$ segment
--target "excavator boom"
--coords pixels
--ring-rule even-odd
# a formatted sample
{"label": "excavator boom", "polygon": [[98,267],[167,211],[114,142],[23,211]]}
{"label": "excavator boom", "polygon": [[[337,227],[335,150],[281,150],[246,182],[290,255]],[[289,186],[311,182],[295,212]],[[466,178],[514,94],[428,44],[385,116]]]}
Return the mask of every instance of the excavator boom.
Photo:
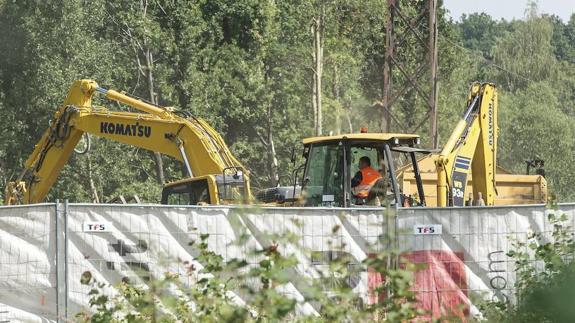
{"label": "excavator boom", "polygon": [[[78,142],[85,133],[94,135],[167,155],[184,162],[189,176],[193,178],[211,179],[231,176],[235,179],[243,179],[245,193],[249,199],[249,179],[243,167],[234,157],[220,135],[201,118],[185,118],[174,113],[173,109],[156,106],[117,91],[104,89],[93,80],[80,80],[74,82],[63,105],[58,109],[50,126],[45,132],[24,165],[24,170],[18,180],[10,183],[7,187],[5,200],[7,204],[27,203],[37,203],[43,201],[56,180],[62,168],[66,164]],[[110,111],[104,108],[92,106],[92,96],[96,93],[101,93],[109,99],[123,103],[139,110],[144,113]],[[212,182],[210,195],[213,204],[218,204],[217,185]]]}

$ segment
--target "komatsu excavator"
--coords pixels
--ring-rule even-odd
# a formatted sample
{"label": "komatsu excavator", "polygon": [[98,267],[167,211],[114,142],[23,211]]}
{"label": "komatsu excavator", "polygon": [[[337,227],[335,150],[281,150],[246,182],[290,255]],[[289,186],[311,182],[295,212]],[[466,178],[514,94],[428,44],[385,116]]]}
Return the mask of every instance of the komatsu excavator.
{"label": "komatsu excavator", "polygon": [[[17,180],[8,184],[5,193],[5,204],[21,204],[38,203],[43,201],[84,133],[90,134],[167,155],[183,162],[190,178],[168,184],[163,190],[162,202],[166,204],[215,204],[242,203],[250,198],[250,190],[248,174],[232,154],[220,135],[201,118],[179,116],[173,108],[161,107],[113,90],[102,88],[94,80],[78,80],[73,83],[63,104],[56,113],[49,128],[45,132],[29,158],[25,162],[23,171]],[[97,93],[141,111],[140,113],[111,111],[105,108],[92,105],[92,96]]]}

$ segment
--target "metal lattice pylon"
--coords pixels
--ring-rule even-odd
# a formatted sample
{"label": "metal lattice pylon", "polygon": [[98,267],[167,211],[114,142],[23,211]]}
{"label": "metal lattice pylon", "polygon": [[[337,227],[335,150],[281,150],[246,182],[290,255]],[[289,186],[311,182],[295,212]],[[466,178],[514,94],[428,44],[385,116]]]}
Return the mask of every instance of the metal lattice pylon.
{"label": "metal lattice pylon", "polygon": [[[384,61],[382,101],[375,104],[382,110],[381,131],[388,132],[397,125],[400,131],[412,133],[416,132],[424,125],[426,121],[430,120],[430,136],[433,147],[437,149],[438,143],[437,112],[437,43],[436,0],[412,1],[410,3],[424,10],[417,10],[410,12],[401,9],[400,2],[408,2],[397,0],[387,0],[388,12],[386,27],[386,49]],[[412,91],[425,102],[426,111],[414,126],[407,126],[395,114],[393,108],[401,97]],[[410,46],[409,41],[420,50],[415,54],[420,54],[419,61],[415,66],[408,66],[398,53]],[[423,25],[427,22],[427,28]]]}

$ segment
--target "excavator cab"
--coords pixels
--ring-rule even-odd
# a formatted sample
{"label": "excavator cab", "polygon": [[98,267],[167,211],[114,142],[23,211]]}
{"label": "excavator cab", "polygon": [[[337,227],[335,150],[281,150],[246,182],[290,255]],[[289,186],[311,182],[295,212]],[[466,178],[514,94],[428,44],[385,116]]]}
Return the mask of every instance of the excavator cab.
{"label": "excavator cab", "polygon": [[[302,183],[300,202],[303,206],[346,207],[366,207],[390,204],[409,205],[425,205],[425,199],[417,166],[416,153],[427,151],[414,147],[419,143],[418,135],[373,133],[360,133],[334,136],[317,137],[304,139],[304,150],[303,155],[306,160]],[[361,157],[368,157],[371,162],[371,167],[378,170],[381,177],[373,184],[367,197],[357,195],[352,188],[352,179],[359,170],[358,164]],[[395,171],[397,162],[408,162],[414,166],[420,189],[417,197],[403,196],[399,190]]]}
{"label": "excavator cab", "polygon": [[249,194],[249,186],[246,182],[246,178],[244,175],[243,168],[238,167],[236,171],[230,174],[226,172],[222,174],[201,176],[176,181],[165,185],[162,191],[162,196],[161,203],[171,205],[202,205],[225,204],[241,204],[248,200]]}

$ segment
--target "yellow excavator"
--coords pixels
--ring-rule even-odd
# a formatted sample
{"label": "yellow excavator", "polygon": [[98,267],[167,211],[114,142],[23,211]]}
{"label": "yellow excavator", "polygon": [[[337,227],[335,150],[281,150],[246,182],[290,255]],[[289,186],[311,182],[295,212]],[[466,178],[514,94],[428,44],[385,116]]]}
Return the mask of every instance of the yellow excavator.
{"label": "yellow excavator", "polygon": [[[63,104],[55,114],[50,126],[45,132],[24,165],[24,170],[16,181],[8,183],[5,193],[5,203],[9,205],[38,203],[43,201],[83,135],[90,134],[167,155],[183,162],[190,178],[168,184],[163,190],[162,202],[168,204],[216,204],[243,203],[251,198],[248,174],[232,154],[220,135],[201,118],[179,116],[173,108],[157,106],[117,91],[102,88],[93,80],[78,80],[73,83]],[[97,93],[138,110],[142,113],[111,111],[105,108],[92,105],[92,96]]]}

